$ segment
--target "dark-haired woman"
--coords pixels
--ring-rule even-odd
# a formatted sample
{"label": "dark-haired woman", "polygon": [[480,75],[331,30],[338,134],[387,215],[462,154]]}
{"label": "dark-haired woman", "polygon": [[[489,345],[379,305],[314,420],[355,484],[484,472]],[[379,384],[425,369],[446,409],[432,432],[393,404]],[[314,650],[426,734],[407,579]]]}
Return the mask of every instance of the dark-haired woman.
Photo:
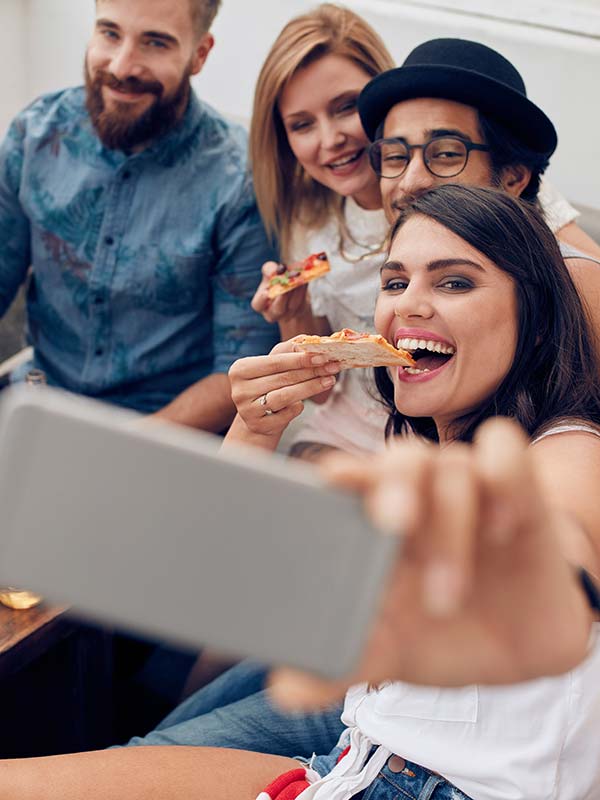
{"label": "dark-haired woman", "polygon": [[[354,796],[366,800],[596,800],[600,783],[600,629],[583,588],[593,597],[588,574],[600,571],[600,401],[585,315],[553,238],[535,211],[502,193],[448,185],[427,192],[409,206],[397,224],[382,275],[376,318],[378,330],[391,342],[415,350],[417,370],[394,369],[379,376],[384,395],[393,406],[392,425],[396,433],[416,431],[406,442],[398,435],[387,451],[369,459],[338,456],[329,466],[330,479],[364,496],[367,511],[381,528],[405,535],[405,546],[361,666],[346,697],[342,719],[347,728],[331,754],[315,756],[308,767],[290,758],[232,750],[182,747],[147,747],[0,763],[0,796],[4,800],[80,800],[138,800],[157,799],[264,800],[346,800]],[[285,343],[269,356],[238,362],[230,375],[240,412],[228,439],[270,446],[309,395],[322,389],[328,367]],[[262,432],[251,432],[243,419],[250,414]],[[297,699],[312,682],[292,683]],[[283,676],[277,686],[289,696],[290,682]]]}
{"label": "dark-haired woman", "polygon": [[[331,467],[342,484],[366,494],[370,511],[383,527],[408,531],[405,555],[398,567],[396,602],[402,613],[388,670],[366,672],[371,681],[393,676],[437,686],[461,685],[460,689],[424,688],[398,682],[372,690],[363,684],[348,691],[343,717],[349,731],[339,747],[351,746],[349,754],[307,797],[349,797],[370,785],[385,766],[392,754],[427,767],[478,800],[592,798],[600,783],[600,745],[591,744],[600,729],[600,640],[578,583],[577,566],[600,573],[600,395],[595,358],[585,314],[552,234],[534,210],[507,195],[490,190],[446,185],[425,193],[406,208],[394,228],[390,253],[382,269],[375,319],[378,332],[395,345],[415,351],[418,368],[378,369],[377,383],[391,411],[390,428],[396,434],[415,432],[411,442],[397,443],[373,463],[345,461]],[[231,436],[269,447],[306,399],[327,382],[327,364],[313,364],[290,343],[278,345],[272,356],[238,361],[230,374],[239,415]],[[557,678],[533,681],[550,639],[576,637],[582,649],[591,632],[590,655],[582,666]],[[514,419],[525,433],[497,421],[477,436],[482,423],[500,415]],[[339,748],[330,758],[312,763],[319,775],[334,767]],[[410,791],[412,777],[393,776],[398,794]],[[536,582],[544,572],[555,574],[543,593]],[[508,687],[478,685],[516,681]]]}

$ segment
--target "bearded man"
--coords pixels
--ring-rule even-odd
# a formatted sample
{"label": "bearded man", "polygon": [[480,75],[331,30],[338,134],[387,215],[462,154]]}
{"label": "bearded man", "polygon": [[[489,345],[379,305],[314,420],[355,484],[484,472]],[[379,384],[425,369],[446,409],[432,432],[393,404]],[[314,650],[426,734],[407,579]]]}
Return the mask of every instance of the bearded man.
{"label": "bearded man", "polygon": [[38,98],[15,119],[0,150],[0,314],[4,313],[31,270],[27,299],[28,337],[34,348],[34,366],[46,372],[49,384],[211,431],[222,431],[235,415],[226,371],[237,357],[268,352],[275,341],[275,331],[251,310],[249,301],[260,278],[260,265],[273,256],[262,227],[247,174],[245,133],[203,103],[193,94],[189,79],[201,70],[214,43],[210,28],[220,0],[97,0],[95,26],[85,59],[85,86]]}

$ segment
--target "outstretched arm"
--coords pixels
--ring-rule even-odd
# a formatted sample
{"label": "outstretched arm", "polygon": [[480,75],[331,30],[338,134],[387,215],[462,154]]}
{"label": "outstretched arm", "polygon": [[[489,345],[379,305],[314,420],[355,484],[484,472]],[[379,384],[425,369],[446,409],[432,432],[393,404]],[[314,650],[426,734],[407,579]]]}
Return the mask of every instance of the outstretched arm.
{"label": "outstretched arm", "polygon": [[600,480],[600,439],[588,433],[566,433],[546,438],[532,448],[514,422],[493,419],[483,426],[473,446],[454,444],[442,450],[415,442],[398,444],[368,464],[340,456],[329,462],[328,475],[333,482],[362,495],[371,520],[390,535],[404,535],[404,544],[358,672],[336,686],[290,672],[278,673],[272,686],[276,696],[289,706],[328,703],[350,684],[365,680],[376,684],[391,678],[446,687],[479,683],[504,684],[564,672],[578,664],[586,655],[593,616],[574,569],[577,564],[597,572],[600,559],[600,519],[597,487]]}

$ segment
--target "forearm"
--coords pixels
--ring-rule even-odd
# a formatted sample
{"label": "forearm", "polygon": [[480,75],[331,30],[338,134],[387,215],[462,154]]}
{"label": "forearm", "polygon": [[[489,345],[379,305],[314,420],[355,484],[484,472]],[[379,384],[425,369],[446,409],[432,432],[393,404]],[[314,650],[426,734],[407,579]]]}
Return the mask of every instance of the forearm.
{"label": "forearm", "polygon": [[234,419],[228,432],[224,439],[223,446],[239,444],[254,446],[267,451],[275,451],[282,437],[283,431],[272,434],[263,434],[252,431],[246,424],[238,413]]}
{"label": "forearm", "polygon": [[4,800],[113,800],[188,800],[195,797],[209,797],[213,800],[226,800],[232,797],[251,799],[279,773],[293,767],[295,763],[289,759],[224,749],[185,747],[153,747],[128,748],[43,758],[23,759],[0,762],[0,797]]}
{"label": "forearm", "polygon": [[158,418],[215,433],[222,431],[230,425],[235,415],[235,407],[231,398],[231,390],[228,375],[221,373],[215,373],[195,383],[154,415]]}

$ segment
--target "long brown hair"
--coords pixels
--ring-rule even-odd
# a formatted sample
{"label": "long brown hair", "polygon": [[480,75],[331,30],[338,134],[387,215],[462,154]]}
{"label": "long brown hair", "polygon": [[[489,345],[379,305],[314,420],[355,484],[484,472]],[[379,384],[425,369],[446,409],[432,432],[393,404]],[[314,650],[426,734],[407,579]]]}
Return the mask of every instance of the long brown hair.
{"label": "long brown hair", "polygon": [[348,9],[325,2],[313,10],[290,21],[283,29],[273,45],[263,65],[256,86],[250,133],[250,156],[258,205],[267,231],[271,237],[279,242],[282,258],[288,258],[293,224],[298,223],[308,226],[318,225],[335,212],[343,228],[343,199],[334,192],[311,178],[298,163],[290,148],[278,108],[278,101],[285,86],[298,70],[326,55],[333,54],[350,59],[372,77],[395,66],[392,58],[378,34],[359,16]]}
{"label": "long brown hair", "polygon": [[[556,239],[535,206],[499,190],[446,184],[424,192],[406,204],[392,229],[391,240],[412,216],[424,215],[447,228],[491,260],[497,267],[510,275],[515,284],[518,312],[518,337],[514,359],[510,370],[492,396],[484,400],[479,408],[455,422],[453,438],[470,442],[477,427],[488,417],[500,415],[515,418],[530,436],[541,433],[557,420],[578,419],[600,424],[600,387],[596,343],[586,310],[562,258]],[[438,438],[435,424],[430,417],[417,418],[404,416],[395,408],[393,386],[386,369],[378,368],[376,372],[377,387],[390,412],[388,433],[404,433],[410,431],[434,441]]]}

